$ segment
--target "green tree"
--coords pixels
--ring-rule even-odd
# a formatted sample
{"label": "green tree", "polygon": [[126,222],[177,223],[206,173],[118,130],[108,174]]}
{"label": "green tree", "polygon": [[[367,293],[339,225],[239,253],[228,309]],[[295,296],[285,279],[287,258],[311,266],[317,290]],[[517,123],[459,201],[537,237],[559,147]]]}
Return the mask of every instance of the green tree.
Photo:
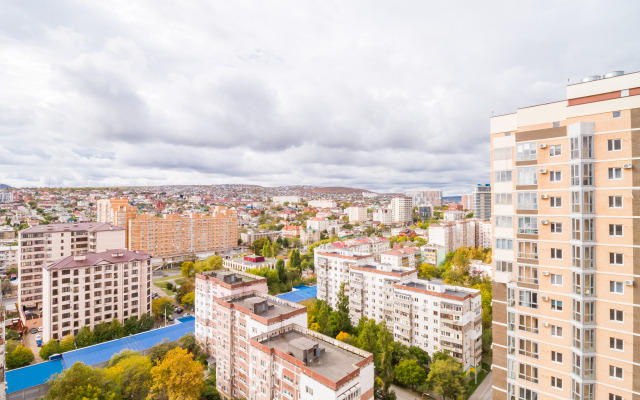
{"label": "green tree", "polygon": [[419,384],[424,381],[428,377],[424,369],[418,365],[417,361],[412,359],[406,359],[401,361],[395,368],[394,370],[396,378],[398,381],[406,385],[414,386]]}
{"label": "green tree", "polygon": [[318,331],[320,333],[333,337],[332,330],[331,326],[329,322],[331,311],[329,306],[325,301],[321,301],[320,308],[317,315]]}
{"label": "green tree", "polygon": [[76,400],[111,400],[115,399],[116,393],[110,392],[89,384],[90,385],[85,386],[81,386],[75,389],[72,393],[71,399]]}
{"label": "green tree", "polygon": [[374,354],[374,360],[377,356],[377,341],[379,330],[376,324],[374,319],[368,319],[362,328],[359,335],[358,340],[361,349]]}
{"label": "green tree", "polygon": [[182,305],[186,308],[190,308],[194,306],[195,302],[195,292],[191,292],[182,297],[181,302]]}
{"label": "green tree", "polygon": [[441,350],[443,351],[438,351],[433,353],[432,359],[432,363],[434,363],[438,361],[447,361],[452,360],[450,361],[455,361],[455,360],[450,354],[449,350]]}
{"label": "green tree", "polygon": [[220,400],[220,395],[216,387],[216,371],[215,367],[210,367],[207,378],[205,380],[205,385],[201,394],[202,398],[205,400]]}
{"label": "green tree", "polygon": [[19,368],[29,365],[30,363],[34,361],[35,357],[31,350],[23,346],[18,346],[12,351],[6,355],[6,366],[8,370]]}
{"label": "green tree", "polygon": [[378,340],[378,350],[379,356],[377,364],[379,372],[379,377],[382,383],[382,389],[386,397],[388,394],[390,385],[394,379],[395,373],[393,366],[393,344],[394,342],[392,333],[386,329],[386,323],[384,320],[380,325],[380,332]]}
{"label": "green tree", "polygon": [[262,237],[257,239],[250,245],[250,249],[257,255],[263,255],[262,252],[264,248],[265,244],[270,243],[270,240],[266,237]]}
{"label": "green tree", "polygon": [[188,294],[194,292],[195,292],[195,286],[193,283],[189,282],[184,282],[180,287],[180,291],[177,293],[175,297],[176,301],[181,302],[183,297]]}
{"label": "green tree", "polygon": [[74,336],[70,335],[66,335],[61,341],[59,347],[59,352],[62,353],[74,350],[76,348],[75,345],[75,340]]}
{"label": "green tree", "polygon": [[45,396],[45,400],[76,400],[76,396],[81,388],[89,385],[102,389],[106,387],[106,382],[103,370],[98,368],[94,369],[80,362],[76,362],[69,368],[60,373],[54,375],[50,381],[50,388]]}
{"label": "green tree", "polygon": [[197,356],[201,350],[200,346],[197,342],[194,333],[187,333],[178,340],[178,344],[183,348],[186,349],[195,356]]}
{"label": "green tree", "polygon": [[126,349],[124,349],[112,356],[108,363],[107,367],[112,367],[119,363],[121,361],[127,358],[132,357],[139,356],[139,353],[137,351]]}
{"label": "green tree", "polygon": [[158,298],[152,301],[152,312],[154,317],[158,318],[166,316],[166,317],[170,317],[174,311],[175,308],[171,300],[166,298]]}
{"label": "green tree", "polygon": [[83,326],[79,331],[75,339],[77,347],[81,348],[89,346],[96,344],[96,340],[94,334],[88,326]]}
{"label": "green tree", "polygon": [[284,260],[280,259],[279,259],[276,264],[276,270],[278,274],[278,278],[280,282],[286,282],[286,273],[285,264]]}
{"label": "green tree", "polygon": [[154,326],[154,322],[153,317],[147,313],[145,313],[140,316],[137,333],[144,332],[151,330]]}
{"label": "green tree", "polygon": [[450,399],[454,400],[464,399],[467,388],[467,380],[465,379],[461,364],[451,359],[446,360],[439,360],[432,363],[430,369],[427,379],[428,384],[436,394],[442,396],[443,400]]}
{"label": "green tree", "polygon": [[409,348],[409,352],[413,358],[414,358],[418,361],[419,365],[425,365],[430,363],[431,361],[429,354],[427,352],[416,346],[412,346],[410,347]]}
{"label": "green tree", "polygon": [[492,358],[492,331],[493,330],[489,329],[487,330],[483,330],[482,335],[482,344],[483,358],[490,359]]}
{"label": "green tree", "polygon": [[289,246],[289,242],[288,238],[284,238],[282,244],[284,248],[288,248]]}
{"label": "green tree", "polygon": [[6,329],[5,338],[7,340],[18,340],[20,339],[20,335],[17,331],[10,329]]}
{"label": "green tree", "polygon": [[187,278],[193,278],[195,275],[195,264],[191,261],[187,261],[182,263],[181,268],[181,275]]}
{"label": "green tree", "polygon": [[272,250],[271,245],[269,241],[266,241],[263,247],[262,254],[262,256],[267,257],[272,257]]}
{"label": "green tree", "polygon": [[124,336],[127,336],[132,335],[138,333],[138,330],[140,322],[137,316],[135,315],[126,319],[123,326]]}
{"label": "green tree", "polygon": [[106,321],[104,321],[94,326],[93,331],[94,336],[95,340],[95,343],[101,343],[105,341],[110,340],[111,335],[110,330],[110,324]]}
{"label": "green tree", "polygon": [[136,353],[120,359],[112,365],[111,362],[109,367],[105,369],[105,377],[110,382],[113,387],[113,391],[122,399],[144,399],[148,394],[150,390],[152,382],[151,370],[153,365],[149,358],[145,356],[140,356],[137,352],[133,352]]}
{"label": "green tree", "polygon": [[331,323],[333,332],[352,332],[351,321],[349,315],[349,297],[345,293],[345,283],[347,282],[342,282],[337,297],[336,309],[331,316]]}
{"label": "green tree", "polygon": [[178,345],[174,342],[169,342],[165,339],[159,344],[151,348],[148,356],[150,360],[154,365],[158,365],[164,358],[168,351],[175,349]]}

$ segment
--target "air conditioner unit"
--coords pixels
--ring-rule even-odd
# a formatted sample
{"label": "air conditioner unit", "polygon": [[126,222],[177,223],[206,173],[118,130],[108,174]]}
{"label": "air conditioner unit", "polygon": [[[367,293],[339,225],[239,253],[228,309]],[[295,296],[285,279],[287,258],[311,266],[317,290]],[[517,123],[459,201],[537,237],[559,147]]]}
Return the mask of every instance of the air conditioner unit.
{"label": "air conditioner unit", "polygon": [[542,275],[544,276],[548,276],[549,274],[549,272],[547,271],[542,271]]}
{"label": "air conditioner unit", "polygon": [[546,194],[541,194],[540,197],[542,199],[548,199],[549,196]]}
{"label": "air conditioner unit", "polygon": [[541,296],[541,299],[544,301],[548,301],[549,299],[549,297],[545,295]]}
{"label": "air conditioner unit", "polygon": [[625,280],[625,285],[629,286],[633,286],[633,279],[629,279]]}
{"label": "air conditioner unit", "polygon": [[542,220],[541,223],[545,225],[548,224],[548,220]]}
{"label": "air conditioner unit", "polygon": [[632,168],[632,164],[624,164],[623,167],[625,169],[630,169]]}
{"label": "air conditioner unit", "polygon": [[540,171],[541,174],[543,174],[547,173],[547,169],[545,168],[541,168]]}
{"label": "air conditioner unit", "polygon": [[547,147],[548,146],[544,143],[542,143],[538,146],[542,149],[543,149]]}
{"label": "air conditioner unit", "polygon": [[542,324],[543,327],[548,327],[549,325],[549,323],[545,321],[543,321]]}

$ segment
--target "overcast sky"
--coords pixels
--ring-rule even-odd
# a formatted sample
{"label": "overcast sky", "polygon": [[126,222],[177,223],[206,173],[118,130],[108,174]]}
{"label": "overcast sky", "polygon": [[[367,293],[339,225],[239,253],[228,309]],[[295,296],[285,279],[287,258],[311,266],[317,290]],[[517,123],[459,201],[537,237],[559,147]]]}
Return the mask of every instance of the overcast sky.
{"label": "overcast sky", "polygon": [[0,1],[0,182],[15,186],[63,186],[247,183],[269,186],[296,184],[357,187],[386,193],[419,187],[442,188],[447,196],[469,193],[475,183],[489,183],[489,116],[513,112],[519,107],[564,99],[566,82],[574,83],[584,76],[616,70],[640,71],[640,1],[303,1],[64,1]]}

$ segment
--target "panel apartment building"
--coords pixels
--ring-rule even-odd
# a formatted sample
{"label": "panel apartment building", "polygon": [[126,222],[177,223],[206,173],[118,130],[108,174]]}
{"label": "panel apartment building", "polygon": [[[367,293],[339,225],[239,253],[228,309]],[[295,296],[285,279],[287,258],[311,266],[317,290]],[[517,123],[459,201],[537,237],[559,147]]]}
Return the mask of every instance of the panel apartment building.
{"label": "panel apartment building", "polygon": [[182,256],[202,252],[226,252],[237,245],[237,212],[217,205],[208,214],[194,213],[186,215],[166,214],[161,218],[146,214],[137,216],[129,222],[129,248],[146,252],[169,262],[176,260]]}
{"label": "panel apartment building", "polygon": [[359,252],[347,250],[332,250],[328,249],[320,250],[319,248],[314,251],[314,263],[317,276],[317,299],[325,301],[334,308],[336,307],[338,293],[342,282],[346,282],[345,293],[349,290],[348,286],[351,266],[366,265],[374,262],[374,256],[369,253]]}
{"label": "panel apartment building", "polygon": [[43,312],[43,339],[46,343],[51,339],[61,339],[69,335],[77,335],[81,327],[86,326],[92,328],[97,324],[117,318],[123,321],[133,316],[139,317],[143,314],[151,312],[151,276],[150,255],[140,252],[132,252],[125,249],[116,249],[95,253],[87,253],[83,255],[68,256],[44,267],[43,276],[44,285]]}
{"label": "panel apartment building", "polygon": [[25,307],[29,310],[37,311],[42,308],[43,296],[43,267],[52,263],[61,258],[82,255],[89,252],[102,252],[108,249],[125,249],[125,228],[107,223],[91,222],[87,223],[57,224],[40,225],[25,229],[19,232],[19,275],[18,279],[19,291],[18,302],[20,311]]}
{"label": "panel apartment building", "polygon": [[217,387],[224,399],[243,398],[256,400],[283,399],[296,399],[311,400],[315,398],[330,399],[373,399],[373,355],[306,328],[307,316],[306,307],[265,294],[267,281],[262,278],[231,271],[212,271],[196,275],[196,339],[216,361]]}
{"label": "panel apartment building", "polygon": [[640,231],[637,217],[640,212],[640,74],[611,73],[603,77],[587,77],[580,83],[567,86],[567,100],[519,109],[515,113],[491,118],[490,131],[491,139],[494,237],[493,324],[493,399],[637,399],[639,394],[638,366],[640,362],[640,285],[633,280],[640,272]]}
{"label": "panel apartment building", "polygon": [[[137,213],[137,207],[130,205],[127,198],[122,198],[120,199],[101,199],[97,201],[97,212],[96,217],[98,222],[110,223],[127,229],[129,225],[129,221],[135,218]],[[129,248],[128,235],[125,236],[125,244],[128,249]]]}

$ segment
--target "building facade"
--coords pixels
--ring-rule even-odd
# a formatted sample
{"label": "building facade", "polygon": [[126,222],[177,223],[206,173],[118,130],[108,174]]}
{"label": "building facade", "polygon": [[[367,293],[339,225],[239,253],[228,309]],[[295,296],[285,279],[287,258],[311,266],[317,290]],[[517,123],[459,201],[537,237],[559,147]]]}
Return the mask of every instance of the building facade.
{"label": "building facade", "polygon": [[439,245],[435,244],[428,244],[421,247],[422,254],[422,258],[423,262],[435,266],[439,266],[441,262],[445,259],[446,255],[444,246]]}
{"label": "building facade", "polygon": [[443,220],[448,222],[457,220],[464,219],[467,213],[465,211],[453,210],[448,210],[450,211],[445,211],[442,213],[443,217]]}
{"label": "building facade", "polygon": [[115,318],[124,321],[130,317],[139,317],[143,314],[151,312],[151,272],[150,255],[140,252],[133,252],[122,248],[100,252],[66,257],[44,267],[43,274],[44,289],[43,306],[43,340],[61,339],[69,335],[76,335],[83,326],[91,328],[102,322],[108,322]]}
{"label": "building facade", "polygon": [[308,201],[308,206],[311,207],[323,209],[321,208],[330,208],[337,207],[337,202],[333,200],[325,199],[323,200],[312,200]]}
{"label": "building facade", "polygon": [[[337,294],[339,293],[342,282],[349,283],[349,272],[351,266],[364,265],[369,264],[374,262],[374,256],[368,253],[358,252],[347,250],[322,250],[316,249],[314,252],[314,264],[317,277],[317,287],[318,285],[317,298],[320,300],[325,300],[330,305],[335,308],[337,301]],[[344,292],[349,290],[348,284]]]}
{"label": "building facade", "polygon": [[491,219],[491,184],[480,185],[482,184],[478,184],[474,187],[473,198],[473,210],[475,218],[484,219]]}
{"label": "building facade", "polygon": [[400,224],[408,223],[413,221],[412,212],[413,208],[412,207],[413,202],[411,197],[403,196],[396,196],[391,200],[392,222],[395,223],[402,223]]}
{"label": "building facade", "polygon": [[467,195],[462,195],[461,197],[461,201],[464,210],[473,211],[473,196],[474,195],[471,194]]}
{"label": "building facade", "polygon": [[361,206],[351,206],[346,209],[346,210],[349,220],[350,223],[359,222],[366,222],[367,220],[367,210],[365,207]]}
{"label": "building facade", "polygon": [[421,253],[419,249],[414,247],[406,247],[400,248],[397,244],[393,249],[381,254],[381,262],[384,263],[389,264],[393,267],[416,268],[421,264]]}
{"label": "building facade", "polygon": [[412,206],[429,205],[438,207],[442,205],[442,190],[416,189],[404,190],[404,195],[412,198],[413,202]]}
{"label": "building facade", "polygon": [[285,201],[286,202],[290,204],[296,204],[301,202],[301,198],[298,196],[273,196],[272,199],[273,203],[280,205],[284,205]]}
{"label": "building facade", "polygon": [[640,327],[637,313],[639,284],[633,279],[637,274],[640,240],[636,219],[640,205],[640,192],[637,185],[640,162],[637,157],[640,146],[640,73],[629,74],[611,73],[602,80],[592,76],[581,83],[567,86],[566,100],[518,109],[515,113],[491,118],[490,129],[492,163],[494,268],[493,273],[493,399],[524,397],[534,399],[568,398],[578,400],[609,399],[632,399],[638,397],[636,348],[640,348]]}
{"label": "building facade", "polygon": [[278,235],[278,231],[260,230],[249,230],[245,233],[241,233],[240,236],[244,245],[250,245],[256,240],[263,237],[266,237],[272,242],[277,239]]}
{"label": "building facade", "polygon": [[[135,218],[137,213],[137,207],[130,205],[128,199],[124,198],[119,199],[101,199],[97,201],[97,210],[96,217],[98,222],[109,223],[122,227],[126,229],[129,227],[129,221]],[[125,235],[125,246],[129,249],[129,235]]]}
{"label": "building facade", "polygon": [[429,243],[439,245],[444,247],[446,253],[454,251],[460,247],[473,247],[477,246],[476,241],[476,220],[471,219],[467,220],[459,220],[451,222],[445,222],[438,224],[429,225]]}
{"label": "building facade", "polygon": [[387,252],[390,248],[390,243],[387,238],[379,237],[371,237],[367,238],[350,239],[341,241],[323,244],[318,247],[319,250],[348,250],[360,253],[366,253],[372,255],[374,259],[379,261],[382,253]]}
{"label": "building facade", "polygon": [[392,210],[379,208],[381,209],[374,209],[372,215],[372,219],[374,222],[378,222],[382,224],[388,225],[392,223]]}
{"label": "building facade", "polygon": [[263,256],[251,255],[247,255],[245,256],[235,257],[231,258],[227,258],[223,260],[223,266],[228,269],[231,270],[245,271],[253,269],[260,269],[266,267],[273,270],[276,266],[277,260],[274,258],[267,258]]}

